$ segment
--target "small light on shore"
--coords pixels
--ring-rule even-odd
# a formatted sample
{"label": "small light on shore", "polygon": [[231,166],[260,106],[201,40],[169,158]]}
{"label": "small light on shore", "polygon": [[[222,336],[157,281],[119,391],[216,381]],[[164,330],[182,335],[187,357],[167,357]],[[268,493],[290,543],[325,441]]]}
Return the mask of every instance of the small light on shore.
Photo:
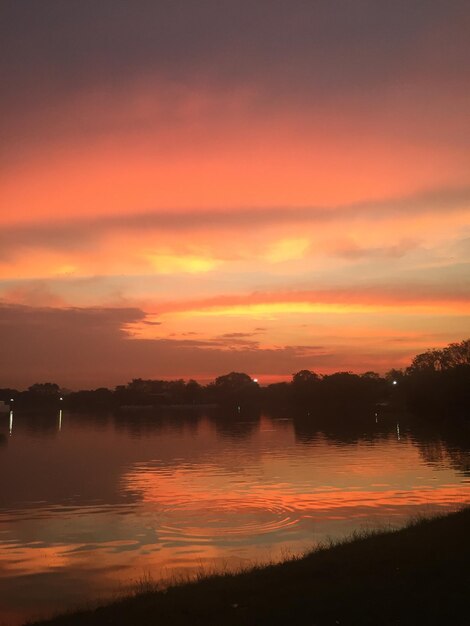
{"label": "small light on shore", "polygon": [[254,377],[253,382],[258,383],[258,379],[256,377],[255,379]]}

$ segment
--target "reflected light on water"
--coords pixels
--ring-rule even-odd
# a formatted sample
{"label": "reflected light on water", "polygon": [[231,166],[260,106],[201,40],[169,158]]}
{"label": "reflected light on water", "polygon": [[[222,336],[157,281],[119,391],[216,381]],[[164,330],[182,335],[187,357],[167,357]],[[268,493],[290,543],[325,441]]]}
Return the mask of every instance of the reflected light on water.
{"label": "reflected light on water", "polygon": [[[373,413],[368,427],[319,430],[287,418],[273,419],[262,415],[245,417],[236,410],[229,420],[201,416],[67,415],[67,429],[63,429],[63,410],[48,415],[15,415],[15,437],[4,437],[0,452],[0,615],[14,625],[36,615],[47,614],[114,593],[117,588],[148,574],[158,579],[224,565],[232,567],[282,558],[286,553],[299,552],[329,537],[340,538],[353,531],[384,525],[399,525],[415,514],[450,510],[470,500],[470,484],[466,475],[469,448],[454,448],[444,440],[413,434],[402,420],[376,423]],[[13,431],[13,416],[10,412],[9,432]]]}

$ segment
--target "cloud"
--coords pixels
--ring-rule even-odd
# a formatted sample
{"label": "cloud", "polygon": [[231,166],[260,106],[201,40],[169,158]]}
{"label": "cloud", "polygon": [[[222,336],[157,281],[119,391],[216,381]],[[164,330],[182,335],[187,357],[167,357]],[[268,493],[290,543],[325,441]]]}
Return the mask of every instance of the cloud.
{"label": "cloud", "polygon": [[256,349],[260,347],[260,342],[252,338],[258,333],[250,332],[233,332],[229,333],[224,333],[219,336],[215,337],[215,340],[220,342],[221,345],[224,345],[232,349],[240,349],[240,347],[250,349]]}
{"label": "cloud", "polygon": [[255,336],[256,334],[255,332],[251,333],[243,332],[234,332],[230,333],[225,333],[220,336],[223,338],[247,338]]}
{"label": "cloud", "polygon": [[[306,356],[300,351],[305,339],[291,328],[322,312],[326,316],[363,313],[367,322],[379,312],[423,321],[447,311],[449,317],[468,312],[467,244],[457,244],[470,210],[467,113],[470,6],[465,0],[416,2],[336,1],[162,0],[107,0],[29,1],[3,0],[0,11],[0,94],[3,178],[0,223],[0,287],[7,301],[33,305],[7,321],[13,332],[4,339],[19,377],[30,365],[33,373],[59,372],[64,357],[72,380],[85,380],[88,369],[92,378],[115,381],[144,369],[146,375],[218,374],[228,369],[294,370]],[[257,324],[271,327],[262,337],[274,353],[247,334]],[[111,303],[124,308],[65,309],[65,304]],[[311,363],[340,362],[341,345],[333,356],[313,354]],[[324,341],[310,334],[314,346]]]}
{"label": "cloud", "polygon": [[[43,220],[27,224],[3,226],[0,232],[0,260],[5,260],[24,249],[38,248],[62,251],[86,250],[102,239],[124,234],[133,235],[150,231],[182,233],[203,233],[229,230],[233,232],[285,225],[324,224],[365,220],[375,222],[398,218],[413,218],[419,215],[436,215],[454,213],[470,210],[470,187],[432,189],[409,196],[366,201],[327,207],[316,206],[306,207],[274,207],[263,209],[248,209],[244,208],[180,211],[161,211],[146,213],[110,216],[93,219],[55,219],[51,221]],[[173,262],[172,270],[178,269],[178,263],[191,267],[200,263],[204,270],[210,269],[212,261],[191,256],[183,255],[179,262],[176,256],[171,258],[156,254],[155,264]],[[401,241],[400,246],[412,246],[413,240]]]}
{"label": "cloud", "polygon": [[146,255],[155,273],[167,274],[182,273],[194,274],[208,272],[214,269],[218,265],[217,260],[211,258],[207,256],[202,256],[183,254],[171,254],[154,253]]}
{"label": "cloud", "polygon": [[411,72],[433,53],[436,34],[440,36],[442,54],[437,58],[439,74],[451,69],[453,74],[467,71],[463,56],[469,49],[465,26],[469,18],[468,2],[428,0],[425,5],[398,0],[392,3],[364,0],[359,3],[322,1],[313,3],[296,0],[290,2],[211,0],[195,3],[190,0],[129,3],[124,0],[102,0],[98,3],[69,0],[66,7],[52,0],[23,3],[5,0],[2,4],[2,73],[19,91],[17,99],[31,94],[62,98],[77,90],[103,85],[108,89],[135,76],[151,77],[181,83],[200,81],[224,84],[259,81],[271,91],[295,93],[300,86],[303,92],[309,87],[317,92],[355,89],[395,82],[404,72]]}
{"label": "cloud", "polygon": [[[198,127],[206,135],[224,136],[223,149],[227,146],[228,121],[238,114],[240,130],[255,117],[254,128],[280,111],[315,127],[308,143],[319,149],[319,135],[339,136],[356,132],[360,141],[387,132],[393,138],[400,135],[411,144],[410,137],[430,138],[445,151],[452,145],[459,150],[468,131],[466,121],[466,80],[470,45],[467,38],[470,10],[464,1],[429,0],[425,5],[398,0],[394,3],[365,0],[355,4],[346,1],[290,2],[216,0],[168,2],[102,0],[98,3],[69,1],[66,10],[54,0],[27,3],[3,0],[0,24],[0,76],[3,84],[0,120],[4,162],[23,168],[30,150],[43,163],[53,145],[59,144],[59,164],[71,157],[72,143],[82,142],[87,156],[91,158],[95,141],[112,139],[118,142],[128,133],[152,138],[152,155],[158,150],[170,157],[182,126],[184,139]],[[214,130],[212,120],[222,118],[226,124]],[[172,140],[161,139],[170,128]],[[129,155],[131,146],[120,147]],[[112,148],[110,160],[117,155]]]}
{"label": "cloud", "polygon": [[66,301],[54,291],[46,281],[26,281],[6,289],[2,292],[2,299],[7,302],[13,302],[16,304],[22,304],[41,307],[62,307],[67,305]]}
{"label": "cloud", "polygon": [[289,312],[289,305],[297,306],[302,311],[302,305],[330,305],[337,308],[339,312],[343,306],[345,314],[352,306],[362,307],[399,309],[405,307],[440,307],[459,310],[462,314],[469,308],[470,300],[468,280],[465,284],[446,286],[427,285],[421,284],[391,285],[387,287],[376,285],[358,287],[310,290],[291,290],[266,292],[254,292],[247,294],[219,295],[204,299],[166,301],[158,304],[159,314],[206,312],[214,311],[217,315],[227,311],[233,314],[247,312],[256,308],[265,306],[268,310],[271,305],[274,310],[282,311],[282,305],[286,305],[285,312]]}
{"label": "cloud", "polygon": [[[35,307],[0,304],[0,338],[3,357],[0,361],[0,374],[2,385],[23,388],[35,382],[54,381],[69,388],[115,386],[136,377],[153,378],[194,378],[207,381],[229,371],[241,371],[268,380],[287,378],[300,369],[311,369],[321,372],[344,370],[364,371],[374,369],[384,370],[407,364],[418,349],[422,352],[423,342],[419,333],[407,343],[393,342],[381,339],[376,333],[369,337],[368,330],[356,330],[344,338],[324,336],[322,343],[317,343],[322,334],[303,333],[303,337],[317,337],[310,344],[294,342],[290,345],[261,346],[241,332],[224,333],[230,337],[192,339],[163,337],[151,339],[134,338],[132,332],[134,326],[148,321],[146,313],[139,308],[69,308]],[[457,339],[449,335],[451,341]]]}
{"label": "cloud", "polygon": [[255,345],[241,346],[235,351],[227,349],[227,345],[220,341],[156,339],[132,339],[126,329],[128,325],[145,322],[146,314],[140,309],[84,308],[62,309],[6,305],[0,306],[0,336],[3,354],[9,357],[1,360],[0,369],[2,384],[23,387],[38,381],[53,380],[71,388],[118,384],[138,376],[166,378],[177,377],[211,378],[224,372],[234,370],[283,375],[317,363],[326,363],[333,358],[326,350],[305,354],[304,350],[289,346],[273,349],[260,349]]}
{"label": "cloud", "polygon": [[361,246],[350,240],[342,241],[332,253],[344,258],[353,260],[360,259],[379,259],[388,258],[393,259],[400,258],[412,251],[416,250],[421,244],[420,240],[416,239],[405,239],[395,245],[376,247],[367,247]]}

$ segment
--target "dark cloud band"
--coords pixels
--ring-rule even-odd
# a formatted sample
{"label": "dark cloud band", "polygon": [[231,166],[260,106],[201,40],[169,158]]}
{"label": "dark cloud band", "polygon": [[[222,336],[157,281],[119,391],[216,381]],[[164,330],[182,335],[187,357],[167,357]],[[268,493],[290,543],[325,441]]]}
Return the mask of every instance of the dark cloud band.
{"label": "dark cloud band", "polygon": [[24,225],[2,227],[0,234],[0,258],[7,258],[17,250],[31,247],[66,250],[87,246],[114,232],[136,233],[150,229],[172,232],[210,230],[266,228],[282,224],[323,223],[366,219],[375,220],[437,213],[442,215],[470,208],[470,188],[464,188],[431,190],[416,195],[328,207],[316,207],[253,209],[170,211],[163,211],[121,216],[108,216],[96,219],[82,219],[45,221]]}

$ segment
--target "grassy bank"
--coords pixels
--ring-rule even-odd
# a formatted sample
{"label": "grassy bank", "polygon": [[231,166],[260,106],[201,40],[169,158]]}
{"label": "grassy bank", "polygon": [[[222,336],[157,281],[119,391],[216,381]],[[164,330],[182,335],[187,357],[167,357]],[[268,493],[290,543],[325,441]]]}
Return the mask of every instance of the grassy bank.
{"label": "grassy bank", "polygon": [[213,576],[197,582],[184,584],[162,591],[143,593],[94,610],[65,615],[39,624],[98,626],[109,624],[140,626],[151,624],[162,626],[276,626],[371,625],[378,626],[399,625],[442,625],[463,626],[470,623],[470,508],[442,517],[420,521],[396,532],[380,532],[316,551],[304,557],[277,565],[257,568],[244,573]]}

